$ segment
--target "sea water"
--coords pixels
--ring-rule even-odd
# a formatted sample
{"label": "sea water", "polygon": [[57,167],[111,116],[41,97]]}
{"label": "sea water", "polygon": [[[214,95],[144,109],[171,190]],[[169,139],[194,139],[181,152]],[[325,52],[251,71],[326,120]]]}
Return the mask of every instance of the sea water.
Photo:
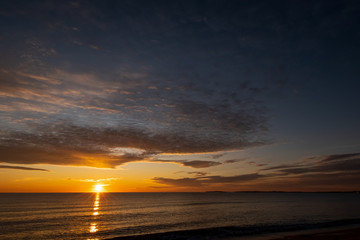
{"label": "sea water", "polygon": [[208,239],[220,239],[227,235],[252,234],[331,225],[355,223],[360,223],[360,194],[356,193],[233,193],[211,192],[209,193],[12,193],[0,193],[0,239],[61,239],[68,240],[73,239],[96,240],[125,236],[141,235],[145,236],[156,233],[165,236],[170,233],[179,235],[183,234],[183,239],[196,233],[197,229],[202,229],[209,234]]}

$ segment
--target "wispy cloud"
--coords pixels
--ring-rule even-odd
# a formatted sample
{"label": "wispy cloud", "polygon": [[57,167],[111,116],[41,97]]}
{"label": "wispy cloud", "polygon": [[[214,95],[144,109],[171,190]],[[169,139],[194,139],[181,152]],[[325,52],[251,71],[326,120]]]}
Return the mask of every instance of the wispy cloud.
{"label": "wispy cloud", "polygon": [[[105,183],[119,180],[122,178],[106,178],[104,179],[75,179],[77,180],[82,182],[86,182],[101,183]],[[74,179],[70,179],[73,180],[74,180]]]}
{"label": "wispy cloud", "polygon": [[334,161],[343,160],[355,157],[360,156],[360,153],[352,153],[348,154],[338,154],[330,155],[323,157],[322,156],[321,162],[325,162]]}
{"label": "wispy cloud", "polygon": [[243,183],[251,181],[265,177],[256,173],[251,173],[253,174],[249,174],[230,176],[203,176],[191,178],[182,178],[176,179],[168,178],[156,177],[152,179],[154,182],[167,185],[176,186],[187,187],[191,187],[208,186],[213,184],[226,183]]}
{"label": "wispy cloud", "polygon": [[24,77],[29,78],[36,80],[43,81],[54,85],[58,85],[61,84],[61,81],[56,79],[43,76],[39,76],[31,74],[24,73],[20,72],[18,72],[18,74]]}
{"label": "wispy cloud", "polygon": [[299,161],[292,164],[288,164],[269,167],[261,169],[267,171],[273,171],[285,174],[298,174],[321,173],[333,173],[346,172],[348,173],[360,171],[360,162],[359,153],[351,153],[347,154],[341,154],[321,156],[313,157],[309,158],[305,161]]}
{"label": "wispy cloud", "polygon": [[155,158],[150,161],[158,162],[171,163],[180,164],[184,166],[195,168],[206,168],[223,164],[224,163],[214,161],[200,160],[163,160],[159,160]]}
{"label": "wispy cloud", "polygon": [[49,172],[49,170],[40,168],[25,167],[21,166],[16,166],[4,165],[0,165],[0,168],[5,169],[23,170],[38,171],[45,171]]}
{"label": "wispy cloud", "polygon": [[189,166],[195,168],[204,168],[208,167],[221,165],[222,163],[217,162],[213,161],[205,161],[199,160],[195,160],[193,161],[186,161],[182,163],[181,164],[185,166]]}
{"label": "wispy cloud", "polygon": [[[213,187],[219,184],[224,187],[229,184],[233,189],[246,190],[276,190],[293,191],[296,189],[303,191],[311,191],[344,190],[356,190],[360,185],[360,161],[358,152],[357,153],[343,154],[320,156],[309,158],[312,161],[299,161],[292,164],[281,165],[264,168],[258,172],[247,174],[231,176],[227,176],[195,175],[194,177],[180,178],[170,178],[156,177],[151,180],[157,183],[175,187]],[[323,159],[332,159],[335,161],[323,161]]]}

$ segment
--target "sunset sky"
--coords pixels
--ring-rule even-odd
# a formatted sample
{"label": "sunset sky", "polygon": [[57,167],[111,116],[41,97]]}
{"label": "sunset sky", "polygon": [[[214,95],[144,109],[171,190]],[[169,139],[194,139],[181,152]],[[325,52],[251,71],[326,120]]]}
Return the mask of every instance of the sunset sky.
{"label": "sunset sky", "polygon": [[0,1],[0,192],[90,192],[96,184],[102,184],[106,192],[168,191],[234,191],[253,190],[298,191],[360,191],[360,1],[287,1],[184,0],[164,1],[133,0],[123,1],[12,1]]}

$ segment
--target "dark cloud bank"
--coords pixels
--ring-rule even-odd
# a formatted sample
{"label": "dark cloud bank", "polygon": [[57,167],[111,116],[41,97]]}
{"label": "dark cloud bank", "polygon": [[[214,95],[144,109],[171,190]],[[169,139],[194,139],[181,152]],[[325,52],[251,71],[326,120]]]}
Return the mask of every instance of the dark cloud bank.
{"label": "dark cloud bank", "polygon": [[[239,149],[254,146],[261,143],[244,141],[236,134],[240,138],[236,140],[232,138],[219,139],[215,136],[208,136],[196,135],[193,133],[179,133],[169,132],[165,133],[125,128],[97,128],[74,126],[63,123],[57,125],[39,126],[35,127],[31,132],[11,132],[3,135],[0,147],[0,152],[3,162],[27,164],[40,164],[81,165],[111,167],[133,161],[152,160],[156,161],[155,154],[166,153],[190,153],[213,152],[224,150]],[[192,160],[194,161],[177,161],[183,165],[197,168],[213,166],[220,164],[214,161]],[[125,152],[119,155],[114,151],[118,148],[141,149],[142,153],[133,153]],[[98,161],[91,161],[90,158],[94,159],[98,158]]]}

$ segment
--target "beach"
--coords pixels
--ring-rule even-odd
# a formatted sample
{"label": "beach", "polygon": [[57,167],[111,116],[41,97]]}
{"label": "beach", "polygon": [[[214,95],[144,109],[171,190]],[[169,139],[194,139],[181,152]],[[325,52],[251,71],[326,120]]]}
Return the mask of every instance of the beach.
{"label": "beach", "polygon": [[226,238],[223,240],[356,240],[360,239],[360,225],[354,226],[348,226],[332,228],[307,230],[292,232],[286,232],[266,234],[257,236],[243,236]]}
{"label": "beach", "polygon": [[[167,240],[171,239],[184,240],[204,239],[211,240],[358,240],[360,237],[360,224],[352,225],[339,227],[325,228],[319,228],[303,230],[282,232],[272,232],[255,234],[254,232],[250,234],[238,235],[239,233],[233,232],[231,236],[226,236],[226,232],[231,235],[230,231],[220,232],[213,229],[199,229],[191,231],[180,231],[142,235],[119,237],[111,238],[107,240]],[[212,232],[212,234],[208,233]]]}
{"label": "beach", "polygon": [[209,229],[196,230],[192,231],[184,231],[163,233],[144,235],[131,236],[121,237],[116,237],[107,240],[167,240],[171,239],[184,240],[204,239],[211,240],[358,240],[360,236],[360,225],[351,226],[347,226],[331,228],[306,230],[286,232],[276,232],[264,234],[257,234],[243,235],[228,237],[222,237],[219,235],[213,234],[209,234]]}
{"label": "beach", "polygon": [[358,240],[360,237],[360,227],[355,227],[357,228],[350,228],[338,230],[330,230],[310,233],[306,233],[293,235],[291,234],[287,236],[276,238],[271,238],[268,240],[303,240],[305,239],[310,240],[314,239],[319,240]]}

